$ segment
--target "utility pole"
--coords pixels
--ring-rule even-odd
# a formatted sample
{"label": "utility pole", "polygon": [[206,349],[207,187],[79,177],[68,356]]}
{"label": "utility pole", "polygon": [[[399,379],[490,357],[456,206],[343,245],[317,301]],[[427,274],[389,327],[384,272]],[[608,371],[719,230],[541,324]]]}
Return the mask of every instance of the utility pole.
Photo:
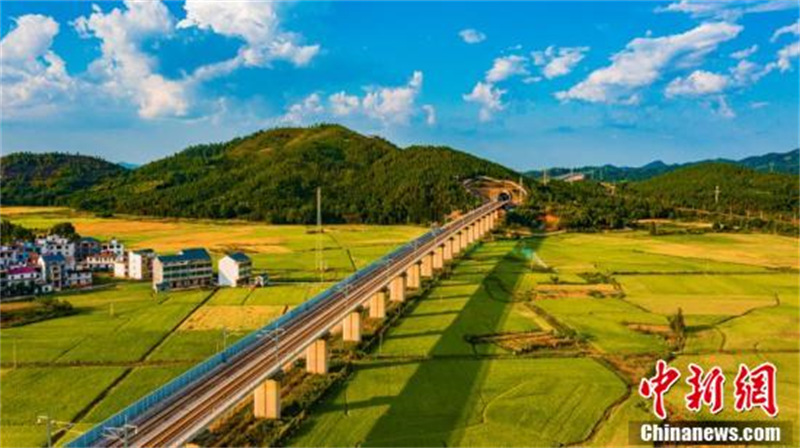
{"label": "utility pole", "polygon": [[316,269],[318,270],[320,278],[320,282],[324,282],[324,268],[323,247],[322,236],[323,230],[322,225],[321,196],[321,187],[318,187],[316,191],[316,219],[317,223],[316,234]]}
{"label": "utility pole", "polygon": [[715,205],[718,205],[720,192],[720,188],[718,184],[715,188],[714,195],[715,201]]}
{"label": "utility pole", "polygon": [[40,424],[44,422],[46,424],[47,442],[47,447],[50,448],[52,447],[52,424],[53,422],[48,413],[37,417],[37,423]]}
{"label": "utility pole", "polygon": [[543,184],[546,186],[548,183],[548,170],[546,167],[543,172]]}

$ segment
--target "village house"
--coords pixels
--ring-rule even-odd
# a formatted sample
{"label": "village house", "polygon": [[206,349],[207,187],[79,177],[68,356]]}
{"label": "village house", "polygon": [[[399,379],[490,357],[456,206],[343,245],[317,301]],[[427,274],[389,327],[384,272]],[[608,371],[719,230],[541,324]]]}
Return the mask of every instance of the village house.
{"label": "village house", "polygon": [[79,260],[83,260],[92,255],[99,253],[101,250],[101,246],[100,241],[92,237],[81,237],[77,243],[76,252],[76,256]]}
{"label": "village house", "polygon": [[115,262],[120,258],[113,252],[107,250],[88,256],[82,263],[83,267],[95,271],[113,271]]}
{"label": "village house", "polygon": [[0,272],[0,288],[5,296],[32,294],[36,292],[37,285],[40,281],[41,275],[41,270],[39,266],[16,266]]}
{"label": "village house", "polygon": [[205,249],[198,248],[185,249],[174,255],[161,255],[156,257],[153,263],[153,287],[156,292],[167,290],[206,287],[211,285],[213,273],[211,257]]}
{"label": "village house", "polygon": [[122,259],[114,262],[113,273],[114,278],[128,278],[128,260]]}
{"label": "village house", "polygon": [[124,245],[115,238],[113,238],[105,243],[101,243],[101,252],[109,252],[113,253],[117,257],[124,257],[125,253]]}
{"label": "village house", "polygon": [[250,281],[252,268],[252,261],[248,256],[241,252],[234,252],[222,258],[218,263],[218,284],[221,286],[231,286],[231,287],[247,285]]}
{"label": "village house", "polygon": [[139,249],[141,250],[130,251],[128,254],[128,260],[127,275],[132,279],[141,280],[150,278],[152,276],[153,262],[157,254],[151,249]]}
{"label": "village house", "polygon": [[80,288],[91,287],[93,283],[93,275],[91,270],[87,269],[74,269],[72,270],[67,270],[66,277],[66,287],[71,288]]}
{"label": "village house", "polygon": [[55,254],[47,254],[41,255],[38,259],[38,263],[42,269],[42,276],[46,282],[50,283],[54,290],[58,291],[66,286],[66,278],[67,262],[65,258],[62,254],[59,253]]}
{"label": "village house", "polygon": [[76,244],[68,238],[62,237],[58,235],[49,235],[36,241],[41,255],[61,255],[68,267],[74,267],[76,251]]}

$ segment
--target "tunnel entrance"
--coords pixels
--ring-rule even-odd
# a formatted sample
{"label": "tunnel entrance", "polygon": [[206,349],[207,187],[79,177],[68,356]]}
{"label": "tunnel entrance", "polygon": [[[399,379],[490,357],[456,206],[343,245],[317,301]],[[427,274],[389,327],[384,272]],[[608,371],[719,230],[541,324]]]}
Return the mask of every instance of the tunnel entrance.
{"label": "tunnel entrance", "polygon": [[503,191],[497,196],[497,200],[500,201],[507,201],[511,200],[511,194],[505,191]]}

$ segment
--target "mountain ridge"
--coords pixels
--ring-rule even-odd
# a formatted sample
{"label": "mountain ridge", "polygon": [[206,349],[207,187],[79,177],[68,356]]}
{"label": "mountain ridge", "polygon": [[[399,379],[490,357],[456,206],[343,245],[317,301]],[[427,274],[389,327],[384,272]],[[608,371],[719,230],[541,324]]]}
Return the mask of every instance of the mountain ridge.
{"label": "mountain ridge", "polygon": [[[479,175],[515,179],[519,174],[500,165],[448,147],[418,146],[400,148],[380,137],[361,135],[342,126],[329,124],[303,128],[279,128],[260,131],[225,142],[191,146],[172,155],[129,170],[101,180],[48,201],[100,213],[125,213],[171,217],[238,218],[281,223],[311,223],[316,219],[315,204],[316,187],[323,188],[323,217],[326,222],[366,222],[383,224],[439,221],[452,211],[474,206],[478,200],[462,187],[461,180]],[[13,191],[5,199],[8,204],[21,203],[22,196]],[[29,182],[29,197],[44,193]],[[3,177],[3,194],[10,181]]]}
{"label": "mountain ridge", "polygon": [[[785,152],[772,152],[760,155],[749,156],[738,160],[723,158],[710,159],[681,163],[667,164],[659,159],[637,167],[625,166],[619,166],[611,164],[597,165],[590,165],[574,168],[553,167],[547,170],[548,176],[552,178],[572,173],[583,173],[596,180],[613,182],[620,181],[634,181],[645,180],[674,171],[680,168],[699,164],[719,162],[740,165],[762,172],[771,172],[800,175],[800,148]],[[544,170],[529,170],[524,173],[528,178],[539,179],[543,177]]]}

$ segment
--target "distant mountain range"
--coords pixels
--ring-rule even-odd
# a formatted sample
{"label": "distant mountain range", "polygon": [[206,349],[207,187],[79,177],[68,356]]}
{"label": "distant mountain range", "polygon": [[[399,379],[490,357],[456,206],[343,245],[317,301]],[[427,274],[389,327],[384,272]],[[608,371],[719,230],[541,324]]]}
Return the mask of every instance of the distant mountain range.
{"label": "distant mountain range", "polygon": [[452,211],[474,206],[478,200],[463,188],[462,181],[479,175],[518,180],[519,174],[505,167],[447,147],[416,146],[400,148],[379,137],[362,135],[338,125],[321,125],[307,128],[282,128],[263,131],[227,142],[193,146],[173,155],[132,169],[91,157],[62,154],[13,154],[0,159],[0,173],[3,204],[36,205],[60,204],[103,213],[123,213],[174,217],[235,218],[258,220],[276,223],[312,223],[316,219],[315,194],[317,187],[323,188],[323,217],[326,222],[422,223],[440,220]]}
{"label": "distant mountain range", "polygon": [[[758,171],[800,175],[800,148],[784,153],[770,153],[763,155],[749,157],[739,160],[721,159],[711,159],[702,161],[677,164],[667,164],[661,161],[655,161],[639,167],[621,167],[609,164],[600,166],[585,166],[578,168],[553,168],[547,170],[547,175],[552,178],[573,173],[582,173],[591,179],[606,181],[636,181],[649,179],[685,167],[711,162],[723,162],[747,167]],[[543,177],[543,170],[534,170],[524,173],[529,177],[539,179]]]}

